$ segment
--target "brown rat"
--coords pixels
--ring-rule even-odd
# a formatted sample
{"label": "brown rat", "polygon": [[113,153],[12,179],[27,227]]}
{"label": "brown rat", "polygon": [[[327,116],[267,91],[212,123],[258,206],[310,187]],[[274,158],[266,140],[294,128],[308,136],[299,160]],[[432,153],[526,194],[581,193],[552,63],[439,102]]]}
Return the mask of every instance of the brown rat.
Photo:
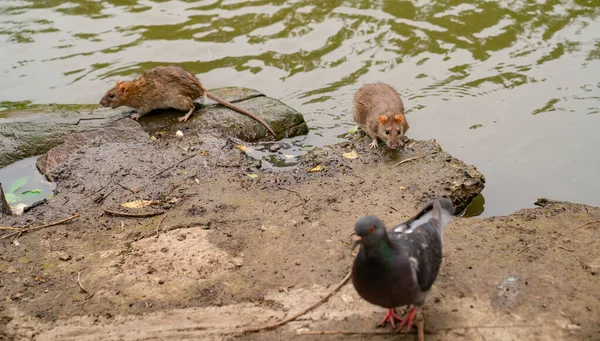
{"label": "brown rat", "polygon": [[136,120],[153,110],[172,108],[183,111],[187,111],[186,115],[178,119],[185,123],[195,111],[194,101],[198,98],[202,98],[202,104],[206,103],[207,97],[227,107],[243,114],[259,122],[275,137],[275,132],[265,121],[249,112],[211,94],[203,86],[195,75],[177,66],[160,66],[144,71],[139,78],[129,81],[117,81],[115,87],[107,91],[100,103],[104,107],[116,108],[120,106],[127,106],[135,109],[136,113],[130,117]]}
{"label": "brown rat", "polygon": [[378,144],[377,140],[378,136],[390,149],[395,149],[403,145],[403,136],[409,128],[409,126],[404,115],[404,107],[401,98],[394,88],[384,83],[366,84],[355,93],[353,101],[354,106],[353,117],[360,127],[372,140],[369,146],[376,149]]}

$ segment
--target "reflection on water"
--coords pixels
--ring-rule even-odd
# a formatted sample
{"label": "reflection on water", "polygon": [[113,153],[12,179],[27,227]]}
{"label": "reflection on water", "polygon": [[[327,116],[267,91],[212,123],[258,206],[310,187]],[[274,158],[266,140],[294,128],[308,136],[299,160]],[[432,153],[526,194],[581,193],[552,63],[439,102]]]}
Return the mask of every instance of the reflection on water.
{"label": "reflection on water", "polygon": [[465,211],[461,215],[467,217],[472,217],[479,216],[484,212],[485,206],[485,199],[482,194],[479,194],[479,195],[475,197],[467,207]]}
{"label": "reflection on water", "polygon": [[20,205],[24,206],[29,206],[39,201],[52,196],[55,185],[47,180],[44,175],[39,172],[36,166],[36,161],[39,156],[34,156],[19,161],[0,169],[0,183],[4,191],[6,199],[13,210]]}
{"label": "reflection on water", "polygon": [[302,110],[312,130],[302,144],[318,146],[339,141],[337,137],[352,127],[351,100],[353,93],[366,82],[384,81],[396,87],[405,99],[412,139],[436,139],[448,152],[476,166],[487,176],[485,194],[488,204],[484,215],[507,213],[532,204],[540,196],[600,205],[599,184],[595,179],[600,160],[599,108],[600,90],[600,2],[595,0],[499,1],[329,1],[304,0],[286,1],[200,1],[70,0],[3,0],[0,4],[0,72],[0,98],[3,108],[12,105],[6,102],[61,103],[96,103],[117,78],[133,77],[146,68],[164,64],[177,64],[197,74],[208,88],[237,85],[254,88]]}

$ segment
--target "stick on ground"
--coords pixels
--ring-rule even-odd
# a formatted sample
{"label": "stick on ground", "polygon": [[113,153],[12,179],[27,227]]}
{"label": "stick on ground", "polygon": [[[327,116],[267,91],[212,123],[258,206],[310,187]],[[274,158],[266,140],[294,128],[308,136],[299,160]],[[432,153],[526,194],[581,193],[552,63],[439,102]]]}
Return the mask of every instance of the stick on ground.
{"label": "stick on ground", "polygon": [[583,224],[576,228],[574,229],[577,230],[586,226],[598,223],[600,223],[600,220],[595,220],[597,221],[591,221],[587,223]]}
{"label": "stick on ground", "polygon": [[294,320],[312,310],[320,305],[325,302],[343,286],[350,279],[351,275],[351,270],[340,282],[336,287],[332,289],[329,293],[319,300],[319,301],[298,313],[285,319],[270,325],[254,328],[244,330],[240,333],[245,334],[253,333],[276,328]]}
{"label": "stick on ground", "polygon": [[4,235],[0,237],[0,239],[6,239],[11,237],[17,235],[27,232],[52,226],[58,225],[76,218],[80,217],[80,214],[77,214],[73,216],[59,221],[48,224],[38,226],[29,228],[26,228],[20,229],[16,232]]}
{"label": "stick on ground", "polygon": [[425,157],[429,155],[430,154],[422,154],[417,156],[405,159],[395,164],[394,166],[398,166],[404,163],[411,162],[409,161],[414,161]]}
{"label": "stick on ground", "polygon": [[157,226],[156,233],[156,238],[160,237],[159,236],[160,231],[160,227],[163,221],[166,219],[167,215],[166,213],[161,219],[158,224]]}
{"label": "stick on ground", "polygon": [[393,330],[389,331],[379,331],[375,330],[369,331],[346,331],[340,330],[318,331],[305,331],[301,330],[296,332],[296,335],[372,335],[376,334],[385,335],[399,335],[398,332]]}
{"label": "stick on ground", "polygon": [[104,210],[104,213],[117,216],[130,217],[150,217],[162,214],[166,213],[163,211],[159,211],[147,213],[131,213],[116,211],[108,210]]}
{"label": "stick on ground", "polygon": [[78,272],[77,281],[78,284],[82,292],[86,293],[87,295],[88,293],[88,291],[84,289],[84,288],[81,283],[81,279],[80,278],[81,272]]}
{"label": "stick on ground", "polygon": [[156,177],[166,171],[188,160],[198,155],[199,154],[194,153],[193,155],[186,157],[172,165],[169,166],[161,170],[152,176],[152,178]]}

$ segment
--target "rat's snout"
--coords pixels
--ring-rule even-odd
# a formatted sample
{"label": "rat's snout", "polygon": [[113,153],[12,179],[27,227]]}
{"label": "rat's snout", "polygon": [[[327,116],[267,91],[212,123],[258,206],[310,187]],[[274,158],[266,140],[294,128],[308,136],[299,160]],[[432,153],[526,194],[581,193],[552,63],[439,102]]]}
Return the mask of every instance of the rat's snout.
{"label": "rat's snout", "polygon": [[392,140],[394,141],[388,141],[388,143],[387,144],[390,149],[396,149],[400,147],[400,141]]}
{"label": "rat's snout", "polygon": [[102,99],[100,102],[100,104],[104,107],[108,107],[108,101],[106,99]]}

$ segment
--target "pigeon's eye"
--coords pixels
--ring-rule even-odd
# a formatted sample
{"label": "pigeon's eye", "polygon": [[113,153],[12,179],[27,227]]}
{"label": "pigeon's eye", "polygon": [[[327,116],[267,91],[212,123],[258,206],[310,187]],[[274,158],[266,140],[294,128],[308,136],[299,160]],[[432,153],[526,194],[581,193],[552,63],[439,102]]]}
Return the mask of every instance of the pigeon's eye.
{"label": "pigeon's eye", "polygon": [[109,98],[111,98],[111,99],[115,97],[115,95],[116,94],[113,93],[109,94]]}
{"label": "pigeon's eye", "polygon": [[385,134],[388,135],[390,134],[390,130],[385,130]]}
{"label": "pigeon's eye", "polygon": [[375,228],[373,225],[368,231],[369,234],[370,232],[370,234],[374,232]]}

